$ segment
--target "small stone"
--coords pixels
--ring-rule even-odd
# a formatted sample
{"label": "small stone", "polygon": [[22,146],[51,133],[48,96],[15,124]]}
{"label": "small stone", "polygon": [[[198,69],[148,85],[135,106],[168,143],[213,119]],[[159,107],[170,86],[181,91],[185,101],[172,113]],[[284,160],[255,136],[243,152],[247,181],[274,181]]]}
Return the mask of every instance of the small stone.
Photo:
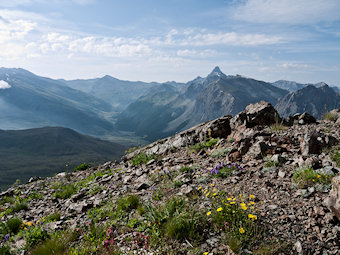
{"label": "small stone", "polygon": [[300,241],[297,241],[294,245],[295,249],[298,253],[302,253],[302,245]]}
{"label": "small stone", "polygon": [[280,170],[279,169],[278,175],[280,178],[284,178],[286,174],[285,173],[284,171]]}

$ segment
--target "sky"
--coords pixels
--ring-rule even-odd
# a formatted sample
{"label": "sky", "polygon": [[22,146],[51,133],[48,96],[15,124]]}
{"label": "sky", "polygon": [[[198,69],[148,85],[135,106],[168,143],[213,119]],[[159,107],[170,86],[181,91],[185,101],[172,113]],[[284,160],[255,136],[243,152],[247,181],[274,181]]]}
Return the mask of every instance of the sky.
{"label": "sky", "polygon": [[53,78],[84,79],[108,75],[125,80],[156,81],[160,82],[171,81],[186,82],[198,76],[206,76],[217,65],[227,75],[240,75],[271,82],[282,79],[306,83],[325,82],[330,85],[340,85],[340,0],[161,0],[0,0],[0,67],[21,67],[39,75]]}

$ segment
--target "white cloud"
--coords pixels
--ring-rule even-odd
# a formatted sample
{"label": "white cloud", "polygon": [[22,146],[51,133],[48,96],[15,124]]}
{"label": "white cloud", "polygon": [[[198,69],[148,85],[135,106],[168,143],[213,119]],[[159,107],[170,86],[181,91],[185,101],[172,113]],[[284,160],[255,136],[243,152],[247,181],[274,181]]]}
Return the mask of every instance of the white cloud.
{"label": "white cloud", "polygon": [[200,51],[198,50],[193,50],[185,49],[183,50],[178,50],[177,52],[177,56],[184,57],[208,57],[213,55],[217,52],[214,50],[208,49]]}
{"label": "white cloud", "polygon": [[247,0],[245,3],[232,10],[234,18],[241,20],[258,23],[275,23],[298,24],[311,24],[323,21],[334,21],[340,19],[339,12],[340,14],[340,1],[336,0],[322,0],[324,1],[316,0]]}
{"label": "white cloud", "polygon": [[11,88],[11,84],[10,86],[6,81],[0,80],[0,89],[6,89]]}

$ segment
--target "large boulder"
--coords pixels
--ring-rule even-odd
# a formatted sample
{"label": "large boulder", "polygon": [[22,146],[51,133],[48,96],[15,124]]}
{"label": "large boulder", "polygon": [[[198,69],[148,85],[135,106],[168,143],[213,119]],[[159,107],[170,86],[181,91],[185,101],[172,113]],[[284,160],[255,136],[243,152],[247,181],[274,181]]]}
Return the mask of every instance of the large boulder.
{"label": "large boulder", "polygon": [[336,144],[337,144],[337,139],[330,135],[326,135],[322,133],[315,130],[314,130],[310,133],[308,133],[304,135],[304,136],[300,138],[300,146],[301,154],[305,156],[312,154],[321,154],[323,148],[331,147],[332,146]]}
{"label": "large boulder", "polygon": [[281,120],[278,113],[273,106],[269,103],[264,101],[260,101],[260,102],[253,104],[248,105],[245,110],[246,111],[241,112],[231,119],[231,123],[230,125],[232,129],[235,129],[239,126],[244,125],[248,128],[250,128],[256,126],[267,126],[280,122]]}
{"label": "large boulder", "polygon": [[340,220],[340,174],[332,179],[332,188],[330,192],[329,196],[326,200],[326,204],[329,209],[333,212],[336,217]]}

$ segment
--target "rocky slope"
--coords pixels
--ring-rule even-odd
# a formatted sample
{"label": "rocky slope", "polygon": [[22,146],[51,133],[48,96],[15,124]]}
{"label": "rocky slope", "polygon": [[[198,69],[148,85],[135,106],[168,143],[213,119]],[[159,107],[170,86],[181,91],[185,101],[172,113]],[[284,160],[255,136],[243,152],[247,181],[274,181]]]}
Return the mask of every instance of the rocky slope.
{"label": "rocky slope", "polygon": [[[339,146],[340,136],[340,123],[329,121],[317,122],[307,114],[295,116],[291,126],[278,125],[279,115],[269,103],[261,102],[249,106],[235,117],[226,116],[197,126],[144,147],[132,149],[120,162],[110,162],[81,171],[59,174],[54,177],[36,180],[32,179],[29,183],[13,187],[5,192],[1,193],[2,251],[10,251],[14,254],[309,254],[339,254],[340,244],[340,196],[339,177],[334,177],[339,172],[340,158]],[[16,228],[12,221],[26,220]],[[334,121],[340,116],[340,111],[334,111]]]}

